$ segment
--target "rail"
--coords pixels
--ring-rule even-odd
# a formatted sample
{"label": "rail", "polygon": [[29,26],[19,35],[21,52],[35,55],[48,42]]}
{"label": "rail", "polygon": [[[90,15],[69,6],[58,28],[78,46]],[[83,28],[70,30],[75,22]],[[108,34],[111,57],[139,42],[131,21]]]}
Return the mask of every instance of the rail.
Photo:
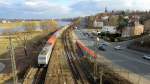
{"label": "rail", "polygon": [[79,71],[74,61],[76,59],[71,48],[71,45],[69,39],[69,31],[68,30],[70,29],[67,29],[63,34],[63,39],[62,37],[64,45],[67,58],[68,63],[72,72],[72,75],[74,79],[74,83],[77,84],[84,84],[84,82],[80,72]]}
{"label": "rail", "polygon": [[45,79],[45,75],[47,71],[47,69],[45,68],[36,68],[32,67],[28,72],[28,73],[25,78],[23,82],[23,84],[40,84],[44,82],[43,80]]}

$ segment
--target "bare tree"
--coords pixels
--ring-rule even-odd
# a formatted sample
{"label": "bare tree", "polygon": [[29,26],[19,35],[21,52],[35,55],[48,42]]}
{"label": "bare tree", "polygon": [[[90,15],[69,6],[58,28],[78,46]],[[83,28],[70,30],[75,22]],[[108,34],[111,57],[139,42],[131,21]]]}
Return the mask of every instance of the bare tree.
{"label": "bare tree", "polygon": [[46,30],[47,31],[53,28],[56,28],[58,26],[57,21],[53,20],[48,20],[50,21],[44,21],[40,22],[40,27],[42,30]]}
{"label": "bare tree", "polygon": [[50,26],[50,25],[47,21],[44,21],[40,22],[40,28],[43,30],[48,30]]}
{"label": "bare tree", "polygon": [[28,56],[28,52],[27,49],[28,51],[27,46],[27,42],[29,39],[30,36],[32,39],[32,32],[35,31],[36,26],[35,22],[27,22],[23,24],[24,29],[25,27],[24,32],[20,33],[17,34],[17,38],[21,41],[22,41],[24,50],[26,56]]}
{"label": "bare tree", "polygon": [[22,44],[23,42],[23,45],[25,56],[28,56],[27,48],[27,44],[28,38],[30,34],[31,33],[25,32],[21,32],[23,33],[19,33],[16,35],[17,37],[21,42]]}
{"label": "bare tree", "polygon": [[23,24],[23,28],[24,27],[26,32],[30,32],[30,33],[36,29],[36,23],[34,22],[27,22]]}

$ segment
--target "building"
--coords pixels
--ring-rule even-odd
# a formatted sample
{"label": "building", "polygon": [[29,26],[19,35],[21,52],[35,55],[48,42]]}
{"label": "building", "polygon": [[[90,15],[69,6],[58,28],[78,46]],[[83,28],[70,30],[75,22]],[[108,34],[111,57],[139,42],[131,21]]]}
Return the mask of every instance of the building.
{"label": "building", "polygon": [[143,25],[139,23],[139,18],[141,18],[137,15],[135,15],[128,17],[123,17],[125,18],[129,18],[128,25],[127,27],[123,28],[121,33],[122,35],[122,37],[128,37],[140,35],[143,33],[144,33],[144,25]]}
{"label": "building", "polygon": [[122,29],[122,37],[130,37],[132,32],[132,28],[130,27],[126,27]]}
{"label": "building", "polygon": [[144,23],[144,32],[150,32],[150,19],[146,21]]}
{"label": "building", "polygon": [[4,24],[8,22],[6,20],[2,20],[3,25]]}
{"label": "building", "polygon": [[144,31],[144,25],[138,24],[139,25],[135,25],[133,28],[133,35],[141,35]]}
{"label": "building", "polygon": [[117,30],[115,26],[103,26],[103,29],[102,27],[101,32],[108,32],[112,34],[114,34],[118,31]]}
{"label": "building", "polygon": [[133,25],[135,26],[130,26],[123,28],[122,33],[122,37],[129,37],[133,36],[140,35],[144,32],[144,25],[138,24]]}
{"label": "building", "polygon": [[118,25],[118,21],[119,17],[118,15],[111,15],[108,19],[108,25],[111,26],[117,26]]}
{"label": "building", "polygon": [[104,24],[102,23],[104,22],[100,21],[95,20],[93,24],[94,27],[97,27],[102,28]]}
{"label": "building", "polygon": [[103,20],[108,20],[109,18],[109,16],[104,16],[100,18]]}

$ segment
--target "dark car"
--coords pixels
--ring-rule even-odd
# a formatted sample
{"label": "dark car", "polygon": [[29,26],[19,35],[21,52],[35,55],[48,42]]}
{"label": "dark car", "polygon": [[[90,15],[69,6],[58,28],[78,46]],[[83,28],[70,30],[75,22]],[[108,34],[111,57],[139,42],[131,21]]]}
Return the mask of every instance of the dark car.
{"label": "dark car", "polygon": [[101,45],[97,48],[100,50],[105,51],[105,49],[103,45]]}

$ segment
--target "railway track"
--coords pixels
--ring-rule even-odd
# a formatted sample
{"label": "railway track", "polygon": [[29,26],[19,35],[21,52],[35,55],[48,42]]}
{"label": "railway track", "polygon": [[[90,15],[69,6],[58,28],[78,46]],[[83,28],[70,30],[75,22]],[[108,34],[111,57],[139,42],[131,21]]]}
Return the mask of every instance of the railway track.
{"label": "railway track", "polygon": [[82,76],[80,71],[78,70],[77,66],[74,61],[75,59],[76,61],[76,57],[75,57],[72,49],[71,46],[69,39],[69,30],[67,29],[63,34],[63,41],[64,45],[67,58],[68,63],[72,72],[72,75],[74,79],[74,83],[77,84],[88,84],[84,82],[84,80],[83,76]]}
{"label": "railway track", "polygon": [[44,81],[46,76],[47,68],[40,68],[38,71],[36,77],[35,75],[35,79],[33,83],[34,84],[44,84]]}
{"label": "railway track", "polygon": [[66,55],[65,51],[64,50],[64,46],[62,40],[63,39],[58,39],[52,54],[52,57],[48,67],[48,70],[46,75],[45,84],[74,84],[74,80],[72,76],[72,72],[70,70]]}
{"label": "railway track", "polygon": [[46,68],[34,68],[34,67],[30,69],[28,73],[25,77],[24,82],[23,80],[23,84],[44,84],[45,77],[47,70]]}

